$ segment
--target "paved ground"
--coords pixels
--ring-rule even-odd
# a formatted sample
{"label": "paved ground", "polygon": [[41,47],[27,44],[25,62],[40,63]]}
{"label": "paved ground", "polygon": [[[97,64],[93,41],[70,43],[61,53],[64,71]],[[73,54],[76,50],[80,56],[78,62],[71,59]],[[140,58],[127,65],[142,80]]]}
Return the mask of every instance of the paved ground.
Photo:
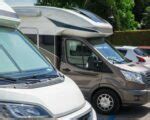
{"label": "paved ground", "polygon": [[133,106],[135,107],[123,107],[118,115],[106,116],[102,115],[98,115],[98,120],[150,120],[150,103],[147,104],[143,106],[137,107]]}

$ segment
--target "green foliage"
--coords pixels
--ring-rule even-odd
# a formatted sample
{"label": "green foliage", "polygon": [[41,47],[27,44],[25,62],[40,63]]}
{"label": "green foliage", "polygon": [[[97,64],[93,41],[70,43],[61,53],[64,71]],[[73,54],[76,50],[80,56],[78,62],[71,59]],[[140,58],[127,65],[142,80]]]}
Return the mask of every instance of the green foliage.
{"label": "green foliage", "polygon": [[115,20],[116,25],[115,25],[117,30],[132,30],[137,28],[138,24],[135,20],[134,15],[132,12],[132,10],[134,6],[134,1],[132,0],[107,0],[107,4],[111,7],[111,10]]}
{"label": "green foliage", "polygon": [[140,21],[142,20],[144,11],[147,5],[148,4],[146,4],[148,0],[133,0],[135,1],[135,5],[133,11],[133,13],[135,14],[135,18],[138,22],[142,22]]}
{"label": "green foliage", "polygon": [[120,46],[122,45],[126,45],[139,46],[143,45],[148,46],[150,46],[150,30],[139,30],[137,31],[129,31],[119,32],[115,32],[114,35],[112,35],[109,39],[109,40],[112,44]]}
{"label": "green foliage", "polygon": [[133,10],[133,12],[135,15],[135,20],[137,20],[141,25],[141,29],[150,29],[150,27],[148,19],[150,19],[149,17],[150,15],[149,16],[150,13],[145,9],[149,8],[147,7],[150,6],[150,0],[134,0],[135,2],[135,6]]}
{"label": "green foliage", "polygon": [[[132,30],[137,28],[138,24],[135,20],[134,17],[134,13],[133,15],[132,10],[134,6],[134,0],[38,0],[38,3],[36,4],[40,5],[53,6],[69,8],[74,7],[78,7],[82,8],[87,9],[93,12],[107,20],[111,23],[113,24],[115,30]],[[113,20],[109,18],[111,18],[112,16]]]}
{"label": "green foliage", "polygon": [[36,0],[38,1],[37,4],[37,5],[48,6],[54,6],[59,7],[70,8],[79,6],[83,6],[82,2],[79,1],[81,0],[75,0],[77,1],[71,0]]}
{"label": "green foliage", "polygon": [[150,29],[150,6],[146,8],[145,11],[144,18],[143,16],[142,22],[142,26],[145,28]]}

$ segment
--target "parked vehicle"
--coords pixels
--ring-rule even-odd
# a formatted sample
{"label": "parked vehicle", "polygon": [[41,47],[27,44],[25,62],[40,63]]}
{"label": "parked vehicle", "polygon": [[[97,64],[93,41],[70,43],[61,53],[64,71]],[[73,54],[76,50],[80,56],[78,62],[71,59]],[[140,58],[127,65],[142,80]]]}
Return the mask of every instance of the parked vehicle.
{"label": "parked vehicle", "polygon": [[147,53],[149,57],[150,55],[150,46],[139,46],[138,48]]}
{"label": "parked vehicle", "polygon": [[[83,92],[87,100],[89,100],[97,111],[105,114],[114,113],[118,111],[121,105],[125,105],[136,104],[141,105],[146,103],[150,100],[149,96],[150,92],[150,70],[142,65],[134,63],[130,63],[107,41],[107,37],[113,34],[112,26],[108,22],[92,13],[88,11],[81,9],[72,9],[70,10],[52,7],[42,7],[15,7],[16,11],[22,20],[20,27],[23,33],[27,34],[38,46],[42,47],[40,50],[50,59],[54,56],[53,61],[57,68],[74,80],[79,86]],[[33,30],[34,27],[37,30]]]}
{"label": "parked vehicle", "polygon": [[46,60],[34,45],[30,43],[24,35],[17,30],[17,26],[19,25],[20,21],[16,14],[8,5],[3,2],[0,2],[0,100],[1,118],[10,118],[19,119],[23,118],[38,119],[52,118],[60,120],[69,120],[73,119],[88,120],[96,120],[96,114],[89,103],[85,101],[85,100],[80,90],[74,82],[69,78],[58,71],[56,69],[51,63]]}
{"label": "parked vehicle", "polygon": [[117,47],[115,48],[119,50],[119,52],[120,52],[128,59],[132,61],[133,62],[139,62],[143,64],[145,66],[149,68],[150,68],[150,57],[148,53],[146,53],[148,52],[144,50],[139,47],[129,46],[123,46],[121,47]]}

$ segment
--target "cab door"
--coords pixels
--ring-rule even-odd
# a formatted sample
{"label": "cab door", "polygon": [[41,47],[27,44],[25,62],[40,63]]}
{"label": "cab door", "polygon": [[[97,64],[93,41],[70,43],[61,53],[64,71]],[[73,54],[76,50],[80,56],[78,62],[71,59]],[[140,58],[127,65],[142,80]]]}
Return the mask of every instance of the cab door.
{"label": "cab door", "polygon": [[62,62],[60,67],[62,72],[66,75],[73,79],[79,86],[80,88],[84,88],[87,89],[92,88],[95,86],[99,85],[101,78],[100,68],[99,63],[99,59],[91,49],[82,41],[75,39],[65,39],[64,52],[65,50],[65,62]]}

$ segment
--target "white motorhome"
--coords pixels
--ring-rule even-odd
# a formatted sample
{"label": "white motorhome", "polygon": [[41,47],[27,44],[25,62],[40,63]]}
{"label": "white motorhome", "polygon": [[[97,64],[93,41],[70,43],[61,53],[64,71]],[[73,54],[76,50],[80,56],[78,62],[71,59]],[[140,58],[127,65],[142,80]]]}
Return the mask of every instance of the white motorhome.
{"label": "white motorhome", "polygon": [[133,63],[131,63],[127,60],[107,41],[107,37],[113,34],[113,30],[111,25],[108,22],[94,14],[86,10],[80,9],[65,9],[53,7],[30,6],[26,7],[14,7],[17,13],[21,17],[22,21],[20,25],[20,30],[24,33],[28,35],[38,46],[43,53],[49,58],[50,58],[57,67],[60,70],[74,80],[78,84],[85,96],[92,104],[96,110],[100,113],[108,114],[117,112],[121,106],[135,104],[142,105],[150,101],[150,89],[150,70],[144,66]]}
{"label": "white motorhome", "polygon": [[96,120],[96,114],[89,103],[85,100],[80,90],[76,84],[69,78],[61,73],[49,62],[42,55],[35,47],[34,45],[30,43],[27,39],[17,28],[20,23],[20,19],[17,16],[13,9],[11,9],[8,5],[3,2],[0,2],[0,106],[1,114],[0,118],[11,118],[18,119],[22,118],[29,119],[43,119],[47,118],[50,119],[65,120],[78,119],[83,120],[87,119],[92,120]]}

